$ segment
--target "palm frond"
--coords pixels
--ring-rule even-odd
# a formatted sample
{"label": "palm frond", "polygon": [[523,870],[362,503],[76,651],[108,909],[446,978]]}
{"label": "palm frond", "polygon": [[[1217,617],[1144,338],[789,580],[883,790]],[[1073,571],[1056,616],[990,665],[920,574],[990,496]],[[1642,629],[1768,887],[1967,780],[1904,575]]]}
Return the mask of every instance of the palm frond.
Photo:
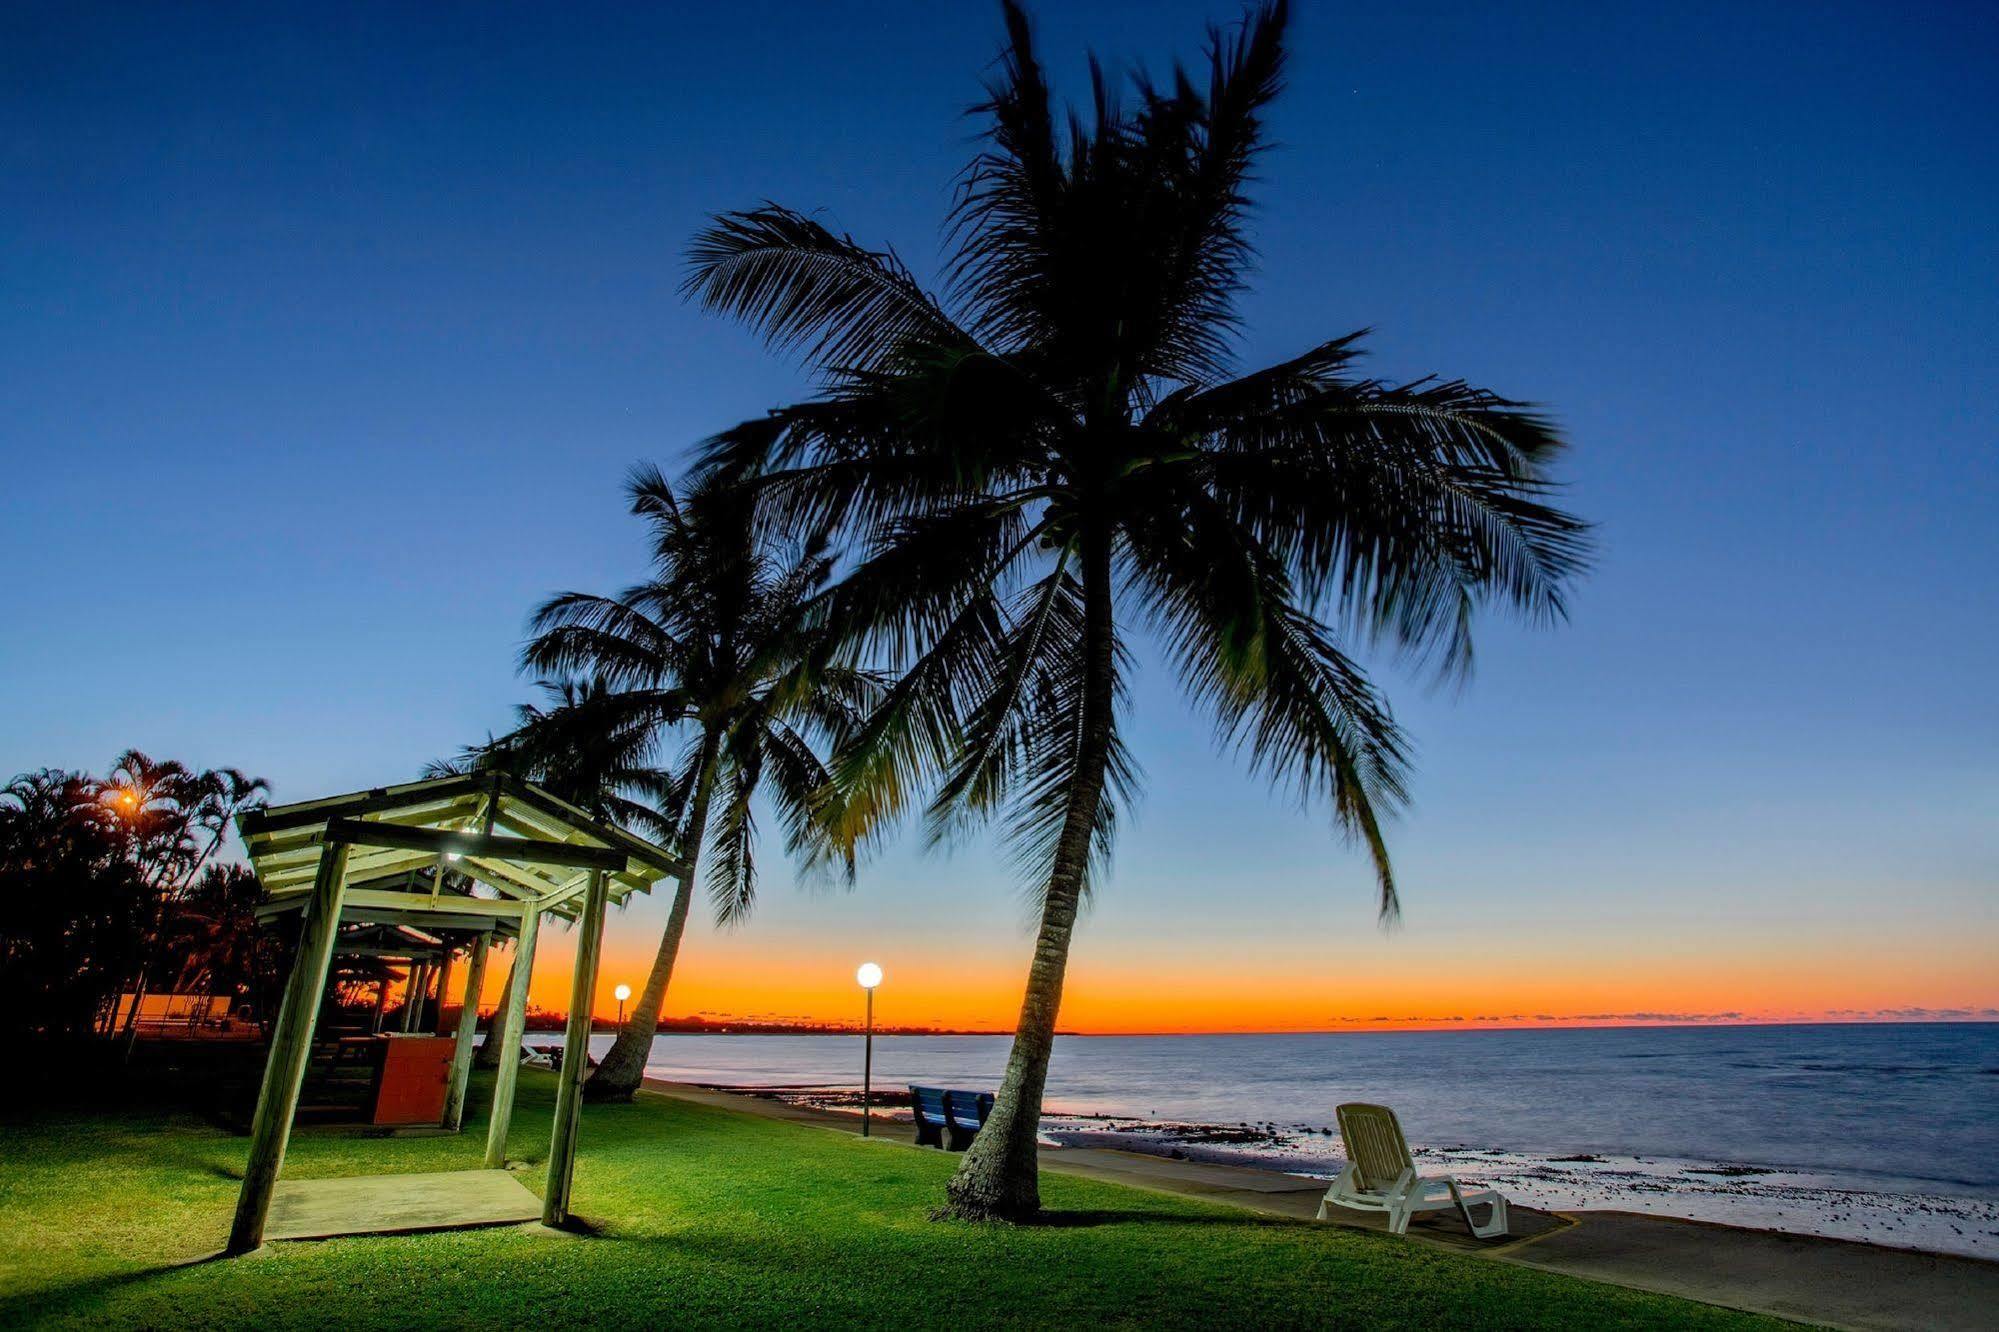
{"label": "palm frond", "polygon": [[927,811],[932,845],[941,842],[965,825],[989,816],[1013,793],[1021,765],[1028,760],[1036,726],[1028,704],[1040,700],[1036,679],[1049,669],[1050,644],[1080,641],[1082,633],[1081,590],[1063,557],[1041,581],[1023,590],[1009,626],[995,656],[995,672],[990,679],[970,683],[976,699],[964,728],[963,739]]}
{"label": "palm frond", "polygon": [[711,818],[707,841],[709,865],[706,877],[718,924],[726,926],[743,923],[754,905],[756,886],[755,846],[756,832],[752,801],[760,783],[765,759],[762,736],[747,726],[731,737],[727,745],[719,808]]}
{"label": "palm frond", "polygon": [[[1011,861],[1022,878],[1038,895],[1049,886],[1079,781],[1087,687],[1086,648],[1078,606],[1077,633],[1050,636],[1046,665],[1034,675],[1025,706],[1027,717],[1016,783],[1004,828]],[[1084,894],[1110,865],[1120,811],[1137,801],[1139,774],[1114,719],[1125,707],[1130,656],[1121,642],[1113,642],[1112,718],[1105,763],[1104,788],[1089,816],[1089,856],[1079,885]]]}
{"label": "palm frond", "polygon": [[1382,917],[1391,920],[1400,908],[1380,818],[1406,801],[1407,744],[1384,702],[1358,666],[1338,648],[1327,629],[1299,608],[1281,560],[1218,506],[1197,497],[1186,503],[1176,521],[1151,523],[1133,531],[1131,568],[1190,695],[1213,711],[1221,741],[1244,752],[1252,770],[1291,784],[1301,799],[1327,798],[1339,827],[1364,844],[1375,864]]}
{"label": "palm frond", "polygon": [[1174,403],[1163,401],[1150,418],[1154,427],[1206,453],[1195,464],[1214,496],[1294,570],[1308,601],[1331,603],[1340,620],[1390,641],[1417,660],[1434,659],[1447,675],[1470,669],[1472,613],[1485,600],[1498,600],[1540,621],[1558,621],[1566,612],[1566,589],[1588,565],[1589,527],[1546,502],[1555,488],[1545,469],[1562,444],[1546,420],[1520,405],[1457,382],[1393,386],[1347,379],[1339,373],[1354,350],[1351,337],[1318,349],[1310,357]]}
{"label": "palm frond", "polygon": [[827,366],[866,367],[880,364],[905,340],[914,337],[950,342],[969,341],[892,252],[867,250],[848,236],[837,235],[809,217],[769,202],[758,208],[718,215],[692,242],[683,292],[710,310],[733,315],[761,334],[776,350],[801,352],[811,361]]}

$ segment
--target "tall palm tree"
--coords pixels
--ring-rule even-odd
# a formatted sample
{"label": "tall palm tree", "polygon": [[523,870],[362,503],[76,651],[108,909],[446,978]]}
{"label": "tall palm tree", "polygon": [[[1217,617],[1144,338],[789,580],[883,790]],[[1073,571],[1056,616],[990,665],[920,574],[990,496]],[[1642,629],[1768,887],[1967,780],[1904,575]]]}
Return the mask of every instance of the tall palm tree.
{"label": "tall palm tree", "polygon": [[1398,910],[1382,818],[1405,800],[1405,740],[1352,650],[1377,642],[1454,673],[1469,669],[1473,610],[1492,601],[1552,621],[1585,554],[1583,525],[1546,503],[1558,435],[1524,406],[1454,380],[1394,384],[1357,375],[1358,334],[1330,340],[1288,362],[1240,374],[1230,356],[1251,249],[1244,223],[1266,108],[1280,87],[1287,8],[1275,0],[1230,31],[1210,30],[1205,71],[1134,83],[1128,104],[1093,64],[1094,115],[1059,120],[1021,9],[1004,5],[1007,46],[985,103],[986,145],[963,175],[949,233],[954,248],[947,299],[927,294],[900,262],[776,205],[720,216],[693,246],[688,290],[707,307],[743,318],[776,346],[802,351],[823,377],[822,393],[711,440],[704,465],[753,489],[771,523],[826,529],[855,542],[857,563],[834,597],[833,614],[856,640],[886,653],[901,677],[837,760],[844,832],[861,839],[926,790],[933,837],[999,814],[1040,900],[1040,921],[1013,1045],[993,1113],[948,1188],[952,1214],[1020,1218],[1038,1210],[1035,1134],[1075,921],[1134,779],[1118,728],[1131,628],[1153,632],[1226,743],[1272,780],[1319,799],[1372,859],[1384,918]]}
{"label": "tall palm tree", "polygon": [[676,891],[649,975],[614,1045],[584,1087],[590,1100],[628,1099],[640,1083],[686,924],[698,865],[712,844],[707,883],[719,922],[732,925],[748,917],[756,891],[754,798],[764,792],[785,826],[788,849],[822,863],[828,850],[817,836],[821,796],[832,780],[814,745],[840,739],[876,697],[872,679],[823,651],[821,593],[832,569],[823,540],[759,541],[746,498],[732,487],[708,487],[680,497],[656,469],[643,469],[631,482],[632,509],[652,528],[653,567],[650,579],[613,598],[571,591],[547,602],[536,614],[523,666],[554,675],[583,675],[595,683],[585,704],[557,709],[555,721],[528,729],[527,748],[541,767],[589,776],[614,757],[673,732],[685,741],[656,791],[660,821],[688,868]]}
{"label": "tall palm tree", "polygon": [[[508,771],[535,781],[554,794],[604,820],[668,843],[678,835],[676,820],[661,811],[678,807],[680,789],[671,770],[660,765],[661,722],[646,693],[621,694],[598,679],[537,681],[545,702],[520,704],[514,730],[470,747],[454,758],[426,764],[426,778],[493,769]],[[497,1068],[501,1052],[495,1034],[504,1029],[513,985],[511,968],[500,990],[500,1000],[487,1020],[488,1039],[476,1049],[475,1066]]]}

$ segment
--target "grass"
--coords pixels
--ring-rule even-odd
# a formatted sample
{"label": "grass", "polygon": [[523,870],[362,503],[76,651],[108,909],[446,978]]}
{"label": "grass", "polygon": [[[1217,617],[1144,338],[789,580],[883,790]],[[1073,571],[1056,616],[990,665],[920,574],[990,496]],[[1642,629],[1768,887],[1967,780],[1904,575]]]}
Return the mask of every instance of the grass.
{"label": "grass", "polygon": [[[952,1158],[650,1096],[630,1106],[586,1107],[575,1193],[577,1212],[599,1230],[587,1238],[523,1227],[273,1245],[245,1259],[187,1263],[220,1245],[232,1208],[246,1141],[185,1112],[47,1113],[0,1122],[0,1326],[219,1326],[660,1325],[1057,1325],[1746,1326],[1765,1323],[1699,1305],[1546,1274],[1357,1231],[1287,1222],[1093,1181],[1044,1176],[1050,1224],[1025,1228],[929,1222]],[[303,1129],[293,1136],[286,1170],[290,1178],[476,1167],[484,1125],[472,1124],[463,1138],[368,1140]],[[551,1079],[524,1073],[510,1149],[537,1166],[546,1155]],[[538,1170],[522,1176],[538,1192]]]}

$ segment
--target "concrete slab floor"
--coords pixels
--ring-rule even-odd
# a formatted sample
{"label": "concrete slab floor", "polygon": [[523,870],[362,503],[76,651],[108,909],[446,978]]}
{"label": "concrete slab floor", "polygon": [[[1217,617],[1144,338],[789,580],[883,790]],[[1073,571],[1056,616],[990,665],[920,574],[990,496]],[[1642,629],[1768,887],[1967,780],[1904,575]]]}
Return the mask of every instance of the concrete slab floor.
{"label": "concrete slab floor", "polygon": [[403,1233],[540,1220],[542,1201],[510,1174],[500,1169],[298,1180],[280,1179],[275,1187],[265,1234],[267,1240],[302,1240],[347,1235]]}

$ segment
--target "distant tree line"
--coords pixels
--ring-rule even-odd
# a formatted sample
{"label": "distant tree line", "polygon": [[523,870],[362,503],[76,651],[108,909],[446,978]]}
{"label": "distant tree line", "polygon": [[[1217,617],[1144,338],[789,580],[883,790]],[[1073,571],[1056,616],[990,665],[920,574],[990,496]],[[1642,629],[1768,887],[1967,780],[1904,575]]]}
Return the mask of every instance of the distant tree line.
{"label": "distant tree line", "polygon": [[130,750],[119,756],[107,777],[49,768],[15,777],[0,794],[0,1034],[80,1038],[96,1033],[130,1041],[136,1033],[137,999],[118,1022],[118,995],[157,993],[224,995],[254,1001],[269,996],[280,977],[284,940],[261,927],[255,914],[262,890],[247,868],[216,861],[235,815],[264,804],[267,784],[233,769],[199,770]]}

